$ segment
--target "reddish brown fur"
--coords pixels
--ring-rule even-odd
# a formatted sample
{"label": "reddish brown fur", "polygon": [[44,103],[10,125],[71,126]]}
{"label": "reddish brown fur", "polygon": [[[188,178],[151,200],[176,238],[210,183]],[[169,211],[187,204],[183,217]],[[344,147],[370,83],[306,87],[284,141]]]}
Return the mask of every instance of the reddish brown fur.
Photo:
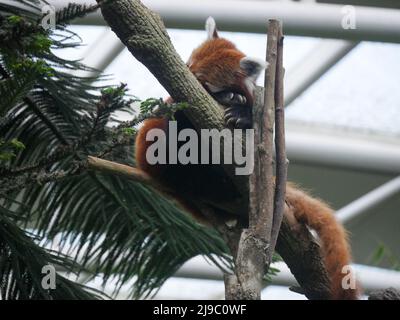
{"label": "reddish brown fur", "polygon": [[207,89],[206,84],[210,83],[214,86],[224,89],[227,89],[241,93],[246,96],[250,106],[252,105],[253,95],[245,85],[244,81],[246,77],[245,73],[240,67],[240,60],[246,56],[243,53],[237,49],[233,43],[223,38],[214,38],[204,42],[201,46],[194,50],[189,60],[189,68],[196,77]]}
{"label": "reddish brown fur", "polygon": [[294,208],[294,214],[297,220],[305,224],[316,231],[321,242],[324,263],[331,280],[332,292],[332,299],[357,299],[358,291],[350,289],[346,290],[342,288],[342,281],[344,274],[342,274],[342,267],[351,264],[351,255],[346,232],[342,225],[339,224],[335,218],[333,210],[325,203],[317,199],[313,198],[299,189],[289,184],[287,186],[286,199],[290,206]]}
{"label": "reddish brown fur", "polygon": [[[136,166],[147,173],[154,179],[168,188],[172,190],[175,189],[171,185],[171,176],[168,171],[169,167],[165,165],[152,165],[147,162],[146,155],[147,148],[154,142],[152,141],[146,141],[146,137],[148,132],[153,129],[160,129],[167,133],[168,123],[168,118],[151,118],[144,121],[143,126],[140,128],[136,137],[135,146],[136,150],[135,151]],[[199,222],[205,225],[210,225],[198,209],[194,207],[194,205],[190,200],[181,198],[177,193],[170,191],[167,195],[176,199],[183,209],[188,212]],[[175,176],[178,185],[183,176]],[[164,102],[171,103],[174,101],[169,97]]]}
{"label": "reddish brown fur", "polygon": [[168,124],[168,120],[165,118],[151,118],[144,121],[143,125],[138,132],[136,138],[135,147],[135,151],[136,165],[141,169],[153,177],[157,177],[161,172],[161,166],[151,165],[147,162],[146,157],[146,153],[147,149],[154,141],[146,141],[146,136],[149,130],[158,128],[164,131],[166,131]]}
{"label": "reddish brown fur", "polygon": [[192,73],[198,77],[199,81],[203,83],[207,82],[211,83],[215,86],[223,88],[232,88],[232,85],[237,82],[237,79],[239,75],[240,65],[240,61],[245,55],[235,48],[235,47],[230,41],[220,38],[210,40],[206,41],[203,45],[196,49],[195,49],[190,58],[189,67]]}
{"label": "reddish brown fur", "polygon": [[[341,284],[343,276],[341,272],[343,266],[350,264],[351,258],[345,230],[335,219],[333,212],[325,203],[311,197],[300,190],[288,185],[287,192],[287,201],[294,209],[294,214],[297,219],[316,231],[322,244],[322,251],[326,267],[332,283],[332,299],[357,299],[357,290],[343,290]],[[208,82],[215,86],[234,91],[239,89],[252,103],[252,94],[242,88],[245,75],[240,70],[240,60],[245,56],[230,41],[218,38],[207,41],[193,52],[188,64],[190,69],[196,76],[200,82],[204,85]],[[136,138],[136,158],[137,166],[155,178],[163,182],[164,175],[169,170],[168,166],[149,165],[146,160],[146,151],[152,142],[146,142],[146,134],[150,129],[155,128],[166,130],[168,123],[167,119],[151,119],[145,121]],[[179,199],[179,195],[173,194],[178,201],[201,222],[205,221],[199,212],[188,199]],[[184,174],[173,179],[177,187],[183,178],[194,180],[198,178],[194,172],[190,177]],[[210,188],[208,185],[204,185],[204,189]],[[169,97],[168,102],[173,102]]]}

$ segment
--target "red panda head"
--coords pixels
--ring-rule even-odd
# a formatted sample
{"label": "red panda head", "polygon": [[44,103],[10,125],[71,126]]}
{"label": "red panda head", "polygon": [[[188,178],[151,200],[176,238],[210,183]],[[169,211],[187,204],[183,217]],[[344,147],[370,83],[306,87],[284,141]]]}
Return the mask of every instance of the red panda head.
{"label": "red panda head", "polygon": [[266,67],[266,62],[247,57],[230,41],[219,37],[214,19],[210,16],[206,22],[206,29],[208,36],[206,41],[193,51],[187,63],[191,71],[207,90],[211,93],[226,91],[236,92],[246,96],[249,106],[253,106],[255,82],[262,70]]}

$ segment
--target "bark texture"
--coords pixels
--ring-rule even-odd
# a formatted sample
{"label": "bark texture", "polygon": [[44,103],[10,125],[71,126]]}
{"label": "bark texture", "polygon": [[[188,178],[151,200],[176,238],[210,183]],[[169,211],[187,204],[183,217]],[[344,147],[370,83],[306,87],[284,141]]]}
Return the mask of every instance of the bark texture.
{"label": "bark texture", "polygon": [[[222,110],[190,72],[178,55],[172,45],[159,16],[145,7],[139,0],[128,0],[102,1],[98,0],[104,17],[115,33],[127,47],[132,54],[148,68],[176,101],[188,101],[191,107],[184,111],[188,117],[198,129],[203,128],[224,128]],[[291,210],[286,204],[284,208],[286,217],[283,221],[278,240],[277,249],[295,276],[308,298],[313,299],[323,299],[329,296],[329,281],[319,253],[319,248],[307,228],[300,226],[295,219],[289,219]],[[242,197],[226,209],[234,215],[247,215],[249,190],[246,176],[234,176],[234,165],[225,167],[228,176]],[[218,217],[214,217],[212,221],[215,227],[223,234],[231,248],[233,256],[237,251],[237,240],[240,235],[240,230],[243,226],[238,225],[232,227]],[[106,164],[105,168],[99,163],[89,162],[89,167],[96,170],[118,173],[122,167]],[[132,180],[137,176],[139,181],[153,186],[157,184],[142,178],[142,174],[135,171],[128,171],[122,168],[124,175],[128,174]],[[263,94],[262,89],[257,89],[257,98],[259,104],[262,100]],[[206,205],[204,210],[210,215],[214,214]]]}

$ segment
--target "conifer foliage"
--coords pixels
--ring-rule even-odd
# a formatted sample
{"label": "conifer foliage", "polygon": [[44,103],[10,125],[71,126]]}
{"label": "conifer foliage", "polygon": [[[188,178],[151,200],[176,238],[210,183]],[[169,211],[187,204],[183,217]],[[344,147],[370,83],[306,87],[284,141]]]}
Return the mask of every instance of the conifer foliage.
{"label": "conifer foliage", "polygon": [[[40,8],[45,2],[33,0],[0,2],[0,299],[96,299],[106,297],[103,293],[89,288],[65,276],[72,273],[82,273],[90,278],[100,274],[106,283],[112,276],[118,279],[116,291],[129,280],[134,280],[130,295],[136,298],[152,295],[186,260],[199,254],[207,257],[223,268],[230,267],[231,262],[226,245],[215,231],[199,225],[177,208],[174,204],[146,186],[125,179],[88,170],[86,162],[88,154],[133,166],[135,125],[150,115],[153,109],[148,107],[162,104],[158,99],[141,102],[126,94],[126,85],[107,87],[100,86],[104,76],[88,77],[76,77],[77,71],[94,71],[80,62],[61,58],[57,54],[60,49],[80,46],[80,37],[68,29],[67,23],[97,8],[71,5],[56,14],[57,29],[44,30],[41,24],[42,14]],[[50,264],[58,270],[55,289],[44,289],[43,284],[43,267]],[[115,116],[120,110],[130,114],[131,121],[120,123]],[[133,114],[133,105],[142,103],[142,113],[138,115]],[[48,246],[57,239],[57,250],[50,250]]]}

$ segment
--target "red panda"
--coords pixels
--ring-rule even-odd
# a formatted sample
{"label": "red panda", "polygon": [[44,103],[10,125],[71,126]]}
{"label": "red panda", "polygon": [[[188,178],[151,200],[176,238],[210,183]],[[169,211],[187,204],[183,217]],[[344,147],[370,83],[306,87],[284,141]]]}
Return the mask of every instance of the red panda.
{"label": "red panda", "polygon": [[[254,94],[255,82],[259,74],[267,65],[263,62],[247,57],[231,42],[218,36],[215,22],[211,17],[206,21],[207,40],[194,50],[187,64],[190,70],[209,93],[221,104],[225,107],[225,121],[227,126],[233,128],[250,128],[252,116],[251,111],[254,101]],[[197,198],[208,199],[215,201],[228,201],[240,196],[226,179],[220,165],[195,165],[165,164],[150,165],[146,159],[147,148],[154,142],[145,140],[147,133],[152,129],[156,128],[168,133],[168,119],[164,118],[146,120],[136,136],[136,165],[158,181],[174,191],[171,195],[189,212],[200,222],[207,223],[193,200]],[[335,219],[333,211],[323,202],[315,199],[288,183],[287,188],[286,201],[293,210],[295,218],[317,232],[326,268],[331,280],[332,299],[357,299],[357,289],[342,289],[342,268],[350,264],[351,256],[345,230]],[[181,110],[174,115],[178,125],[178,131],[187,128],[195,128]],[[167,102],[172,102],[172,98],[168,98]]]}

